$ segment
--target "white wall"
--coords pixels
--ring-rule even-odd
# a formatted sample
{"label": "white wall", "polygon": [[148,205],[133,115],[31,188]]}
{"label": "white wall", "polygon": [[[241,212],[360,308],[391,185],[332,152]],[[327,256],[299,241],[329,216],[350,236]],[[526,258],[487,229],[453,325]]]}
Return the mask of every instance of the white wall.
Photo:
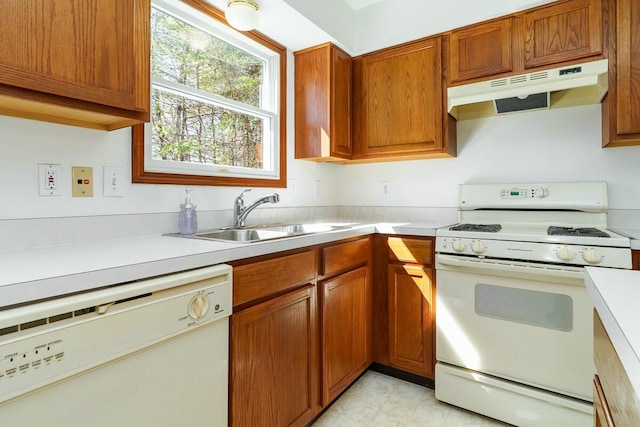
{"label": "white wall", "polygon": [[[34,218],[145,213],[178,212],[180,203],[184,200],[184,187],[171,185],[125,184],[125,197],[103,197],[102,180],[104,166],[117,166],[125,168],[127,181],[131,181],[130,129],[106,132],[8,117],[0,115],[0,219]],[[282,196],[279,206],[327,206],[335,203],[332,189],[336,180],[336,172],[341,170],[340,166],[320,164],[293,159],[294,112],[293,87],[293,57],[290,53],[288,60],[288,118],[287,129],[288,151],[288,178],[295,181],[295,189],[277,189],[257,188],[245,197],[249,202],[261,195],[275,190]],[[231,210],[234,199],[242,189],[237,187],[209,187],[195,186],[192,198],[198,206],[198,210]],[[62,196],[42,197],[38,195],[38,163],[55,163],[63,165]],[[71,166],[89,166],[94,168],[94,198],[71,198]],[[320,181],[320,197],[316,196],[316,181]]]}
{"label": "white wall", "polygon": [[[457,184],[464,183],[572,181],[585,180],[608,180],[610,209],[640,209],[640,147],[601,148],[601,131],[600,104],[562,109],[532,112],[458,122],[458,158],[357,165],[344,167],[340,180],[347,184],[339,189],[338,204],[345,205],[457,207]],[[390,181],[391,195],[386,198],[380,194],[381,181]]]}

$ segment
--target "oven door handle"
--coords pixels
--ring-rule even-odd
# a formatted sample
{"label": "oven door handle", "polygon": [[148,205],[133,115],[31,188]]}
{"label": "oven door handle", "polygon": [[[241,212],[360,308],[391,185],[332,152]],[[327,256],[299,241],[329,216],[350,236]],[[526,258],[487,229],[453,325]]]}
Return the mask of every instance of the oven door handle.
{"label": "oven door handle", "polygon": [[436,254],[436,270],[441,266],[448,270],[470,273],[537,280],[549,282],[559,282],[580,285],[584,285],[584,268],[578,267],[572,267],[558,266],[547,264],[533,264],[521,262],[512,262],[500,260],[480,260],[441,254]]}

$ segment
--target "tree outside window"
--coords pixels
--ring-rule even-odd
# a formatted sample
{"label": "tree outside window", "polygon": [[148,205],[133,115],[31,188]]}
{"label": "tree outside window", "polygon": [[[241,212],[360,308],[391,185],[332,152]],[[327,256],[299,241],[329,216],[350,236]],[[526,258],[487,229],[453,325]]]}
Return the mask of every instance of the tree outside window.
{"label": "tree outside window", "polygon": [[[199,5],[198,10],[184,6],[176,7],[175,2],[156,1],[152,5],[151,28],[151,63],[152,85],[151,124],[133,131],[134,159],[134,182],[150,182],[183,184],[259,186],[284,187],[286,182],[284,142],[284,98],[281,94],[284,86],[285,60],[284,49],[280,46],[264,45],[264,37],[254,34],[252,39],[241,35],[218,22],[220,12],[200,1],[188,0],[193,5]],[[143,169],[139,170],[142,151]]]}

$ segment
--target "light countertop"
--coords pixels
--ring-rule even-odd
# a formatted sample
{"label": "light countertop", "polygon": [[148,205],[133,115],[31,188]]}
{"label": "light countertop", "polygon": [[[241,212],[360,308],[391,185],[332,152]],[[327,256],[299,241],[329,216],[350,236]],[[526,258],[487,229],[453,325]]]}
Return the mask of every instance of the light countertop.
{"label": "light countertop", "polygon": [[640,313],[637,308],[637,301],[640,301],[640,271],[625,270],[591,267],[586,267],[586,285],[605,328],[633,386],[636,392],[640,397]]}
{"label": "light countertop", "polygon": [[347,229],[247,244],[222,242],[157,235],[34,248],[0,253],[0,308],[75,292],[80,292],[130,281],[272,253],[340,240],[346,238],[375,233],[401,234],[423,236],[435,236],[435,230],[450,224],[431,222],[424,223],[380,224],[363,224]]}
{"label": "light countertop", "polygon": [[611,230],[619,234],[629,237],[631,240],[631,249],[636,250],[640,250],[640,228],[622,227],[610,227]]}

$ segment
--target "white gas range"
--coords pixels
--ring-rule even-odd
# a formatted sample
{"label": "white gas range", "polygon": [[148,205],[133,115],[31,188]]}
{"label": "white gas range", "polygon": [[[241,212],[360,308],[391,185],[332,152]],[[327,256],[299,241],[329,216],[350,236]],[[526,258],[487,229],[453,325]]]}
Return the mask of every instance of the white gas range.
{"label": "white gas range", "polygon": [[520,426],[576,426],[592,424],[591,387],[593,376],[592,305],[584,286],[584,265],[631,269],[630,240],[607,229],[607,187],[605,182],[466,185],[460,187],[459,212],[460,224],[436,230],[436,253],[437,294],[436,311],[437,335],[436,398]]}

